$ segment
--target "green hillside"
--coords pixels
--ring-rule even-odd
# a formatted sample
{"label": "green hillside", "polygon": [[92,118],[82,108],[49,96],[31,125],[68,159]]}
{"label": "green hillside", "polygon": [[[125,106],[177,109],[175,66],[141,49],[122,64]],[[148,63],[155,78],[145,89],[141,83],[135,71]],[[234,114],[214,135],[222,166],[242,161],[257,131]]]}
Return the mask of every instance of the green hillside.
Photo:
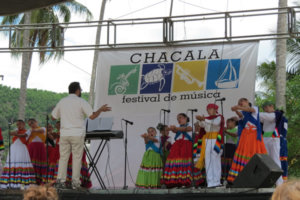
{"label": "green hillside", "polygon": [[[46,126],[46,117],[47,113],[50,116],[52,110],[58,101],[62,98],[68,95],[67,93],[57,93],[48,91],[33,89],[27,89],[27,96],[26,113],[25,120],[30,118],[34,118],[38,121],[40,126]],[[4,139],[4,143],[6,147],[8,146],[8,123],[11,121],[15,122],[18,118],[18,107],[19,93],[19,89],[7,87],[7,86],[0,85],[0,126],[2,130],[2,134]],[[88,93],[82,93],[83,98],[88,99]],[[16,128],[15,124],[13,124],[12,129]],[[2,161],[3,163],[5,160],[5,155]],[[6,148],[5,153],[6,155],[8,147]]]}
{"label": "green hillside", "polygon": [[[26,120],[30,118],[36,118],[40,125],[44,125],[46,122],[46,114],[50,115],[51,111],[59,100],[67,95],[67,93],[57,93],[48,91],[33,89],[28,89],[27,92],[26,117],[25,115]],[[18,116],[18,107],[19,93],[19,89],[7,87],[7,86],[0,85],[0,126],[3,130],[7,130],[9,121],[16,121]],[[83,98],[87,99],[89,94],[83,93]]]}

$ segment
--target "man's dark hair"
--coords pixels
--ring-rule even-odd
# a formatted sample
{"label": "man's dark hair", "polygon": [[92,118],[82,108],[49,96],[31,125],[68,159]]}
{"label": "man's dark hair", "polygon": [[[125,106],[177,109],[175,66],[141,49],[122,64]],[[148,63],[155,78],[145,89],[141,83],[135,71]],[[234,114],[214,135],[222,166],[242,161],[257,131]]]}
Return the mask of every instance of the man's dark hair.
{"label": "man's dark hair", "polygon": [[74,82],[70,83],[70,84],[68,88],[69,90],[69,94],[73,94],[79,89],[81,89],[80,84],[79,82]]}

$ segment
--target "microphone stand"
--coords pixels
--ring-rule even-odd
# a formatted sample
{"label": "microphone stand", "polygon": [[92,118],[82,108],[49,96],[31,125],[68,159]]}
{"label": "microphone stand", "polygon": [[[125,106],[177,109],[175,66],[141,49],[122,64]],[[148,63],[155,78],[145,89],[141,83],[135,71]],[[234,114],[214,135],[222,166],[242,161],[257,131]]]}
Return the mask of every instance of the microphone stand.
{"label": "microphone stand", "polygon": [[193,147],[195,138],[194,127],[194,112],[198,112],[197,111],[196,109],[192,109],[188,111],[191,111],[191,115],[192,131],[192,146],[191,151],[192,159],[191,163],[192,161],[192,168],[191,166],[192,170],[191,174],[192,176],[192,187],[195,187],[194,172],[194,164],[193,151]]}
{"label": "microphone stand", "polygon": [[128,189],[128,185],[127,187],[126,182],[127,166],[127,141],[128,143],[127,139],[128,125],[129,124],[133,125],[131,123],[126,120],[124,120],[125,122],[125,154],[124,158],[125,156],[124,169],[125,169],[124,172],[124,184],[123,188],[124,190]]}
{"label": "microphone stand", "polygon": [[161,109],[163,112],[163,124],[166,125],[166,113],[167,113],[171,112],[169,110]]}
{"label": "microphone stand", "polygon": [[[223,133],[224,140],[223,151],[224,151],[223,154],[223,158],[224,162],[226,158],[226,146],[225,148],[226,142],[226,138],[224,134],[224,131]],[[223,101],[225,101],[225,98],[219,100],[221,104],[221,114],[224,118],[223,113]],[[224,184],[226,184],[227,183],[226,178],[223,183]]]}
{"label": "microphone stand", "polygon": [[11,175],[11,151],[10,147],[11,145],[11,141],[10,143],[11,137],[10,133],[11,131],[11,122],[9,122],[8,125],[8,135],[9,149],[9,155],[8,153],[9,159],[9,180],[8,178],[9,182],[9,188],[11,188],[11,179],[10,181]]}
{"label": "microphone stand", "polygon": [[[163,124],[165,127],[166,123],[166,113],[168,113],[171,111],[169,110],[161,109],[162,112],[163,110]],[[163,162],[163,167],[164,165],[163,170],[164,172],[165,168],[165,164],[166,162],[165,153],[166,151],[164,146],[160,147],[163,149],[163,158],[162,156],[163,160],[162,158]],[[161,140],[160,143],[161,145]],[[160,119],[161,121],[161,118]],[[164,178],[164,175],[163,176]]]}

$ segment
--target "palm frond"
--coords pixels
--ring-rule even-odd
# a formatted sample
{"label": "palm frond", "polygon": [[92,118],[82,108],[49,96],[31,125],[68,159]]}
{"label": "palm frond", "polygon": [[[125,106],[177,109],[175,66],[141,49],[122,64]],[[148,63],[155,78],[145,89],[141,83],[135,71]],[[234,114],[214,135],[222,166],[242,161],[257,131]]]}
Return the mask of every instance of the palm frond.
{"label": "palm frond", "polygon": [[[90,11],[87,7],[80,3],[76,1],[70,1],[72,2],[67,2],[53,6],[53,9],[58,11],[61,12],[65,11],[65,7],[67,7],[70,11],[85,17],[87,22],[88,21],[91,20],[93,17],[92,13]],[[64,21],[67,22],[69,21]]]}
{"label": "palm frond", "polygon": [[[300,74],[300,39],[298,38],[289,38],[287,41],[287,72],[291,74]],[[296,27],[296,28],[299,33],[300,29],[300,22],[298,21],[297,20]]]}
{"label": "palm frond", "polygon": [[63,20],[63,22],[69,22],[71,18],[71,12],[69,8],[64,4],[61,4],[61,6],[60,4],[58,8],[60,8],[54,11],[58,12],[59,18],[60,16]]}
{"label": "palm frond", "polygon": [[259,78],[271,79],[275,80],[275,77],[276,65],[274,61],[270,61],[272,62],[266,62],[262,63],[259,67],[258,65],[257,72],[257,74]]}
{"label": "palm frond", "polygon": [[19,24],[21,19],[22,19],[23,15],[24,14],[19,14],[21,15],[16,15],[6,16],[2,17],[1,24],[2,25],[6,25]]}
{"label": "palm frond", "polygon": [[[88,20],[92,19],[92,14],[87,7],[75,1],[71,1],[46,8],[39,9],[31,11],[31,24],[41,24],[39,29],[34,28],[30,30],[30,36],[29,38],[31,47],[35,47],[39,49],[45,48],[49,48],[52,50],[56,50],[56,48],[62,46],[63,44],[64,29],[56,25],[59,21],[68,22],[71,20],[71,13],[78,14],[84,17]],[[62,58],[65,53],[59,49],[56,51],[43,51],[39,52],[39,56],[40,64],[44,64],[51,59],[58,60]],[[12,29],[11,36],[11,46],[16,48],[23,47],[23,38],[24,30],[20,27],[17,29]],[[0,18],[0,23],[3,25],[20,24],[24,24],[24,13],[19,15],[8,16]],[[49,23],[53,24],[52,29],[48,26],[43,29],[42,23]],[[16,58],[20,56],[19,52],[16,51],[11,54]]]}

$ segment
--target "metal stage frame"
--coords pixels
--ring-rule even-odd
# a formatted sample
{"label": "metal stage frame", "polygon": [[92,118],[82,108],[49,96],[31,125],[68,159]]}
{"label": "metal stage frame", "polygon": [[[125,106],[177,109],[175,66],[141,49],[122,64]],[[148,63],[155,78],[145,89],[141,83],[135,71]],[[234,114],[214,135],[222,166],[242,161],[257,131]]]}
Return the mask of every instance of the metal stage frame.
{"label": "metal stage frame", "polygon": [[[143,18],[125,19],[116,19],[100,21],[76,22],[49,24],[45,23],[41,24],[15,25],[0,25],[0,31],[8,34],[8,44],[4,46],[0,46],[0,53],[21,52],[26,52],[30,51],[34,52],[47,51],[79,51],[90,50],[113,49],[139,47],[143,48],[148,47],[154,47],[199,44],[243,42],[257,40],[271,40],[293,38],[300,38],[300,32],[297,25],[297,20],[299,17],[300,9],[299,5],[294,7],[274,8],[236,11],[220,12],[201,14],[164,17]],[[281,33],[277,33],[277,31],[266,33],[242,34],[236,33],[236,19],[247,19],[255,17],[260,21],[258,17],[277,16],[283,14],[287,15],[287,26],[285,31]],[[60,35],[61,40],[58,45],[52,44],[51,46],[35,47],[31,47],[25,48],[18,45],[18,39],[25,29],[44,31],[52,31]],[[93,29],[94,32],[98,26],[102,26],[102,36],[99,45],[91,44],[85,44],[65,45],[65,35],[67,30],[70,31],[73,29]],[[209,22],[214,23],[217,22],[223,26],[217,26],[216,30],[221,33],[212,37],[207,36],[203,37],[188,36],[186,39],[178,38],[177,34],[181,26],[193,22]],[[137,42],[128,42],[120,41],[119,37],[122,33],[121,29],[126,28],[133,32],[142,26],[156,25],[160,34],[160,38],[149,42],[149,37]],[[13,34],[17,42],[14,47],[12,44]],[[199,23],[196,28],[206,31]],[[184,30],[188,32],[191,30]]]}
{"label": "metal stage frame", "polygon": [[[7,46],[0,46],[0,53],[23,52],[80,51],[110,49],[114,50],[129,48],[168,47],[183,45],[193,45],[244,42],[262,40],[273,40],[293,38],[300,38],[300,28],[298,31],[297,20],[299,19],[300,5],[295,7],[273,8],[249,10],[221,12],[179,16],[146,18],[124,19],[116,19],[100,21],[78,22],[49,24],[3,25],[0,26],[0,32],[5,32],[8,37]],[[173,200],[186,198],[193,199],[218,199],[222,200],[231,199],[248,199],[263,200],[270,199],[274,189],[240,189],[226,188],[204,189],[174,189],[144,190],[133,189],[123,190],[88,190],[84,192],[77,192],[73,190],[59,191],[60,199],[108,199],[112,200],[117,199],[156,199],[173,199]],[[256,17],[273,16],[277,16],[281,14],[287,15],[288,23],[285,31],[281,33],[276,33],[239,34],[235,33],[235,19],[243,19]],[[61,40],[58,46],[31,47],[25,48],[18,46],[18,39],[16,47],[12,45],[13,35],[17,38],[26,30],[52,31],[60,35]],[[186,23],[209,21],[213,22],[216,20],[223,24],[222,27],[215,27],[221,32],[218,36],[208,37],[189,37],[181,39],[176,36],[179,26]],[[66,31],[70,31],[75,29],[89,29],[96,30],[100,25],[102,28],[102,36],[99,45],[91,44],[85,44],[65,45]],[[127,27],[133,33],[138,26],[148,26],[156,24],[160,33],[159,39],[154,41],[149,41],[149,37],[139,42],[128,42],[120,41],[119,37],[122,31],[118,30]],[[0,200],[22,199],[22,190],[0,190]],[[201,23],[198,28],[202,30]]]}

